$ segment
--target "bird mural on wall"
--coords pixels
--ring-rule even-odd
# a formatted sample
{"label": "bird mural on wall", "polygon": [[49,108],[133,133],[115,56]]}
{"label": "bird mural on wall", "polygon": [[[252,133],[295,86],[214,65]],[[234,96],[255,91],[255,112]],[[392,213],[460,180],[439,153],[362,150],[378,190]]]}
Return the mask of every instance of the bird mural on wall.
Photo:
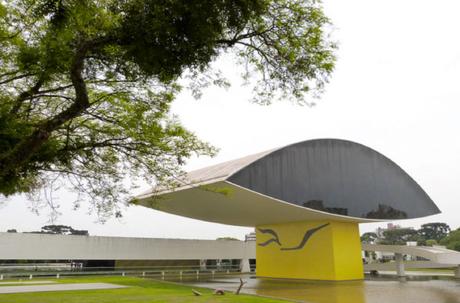
{"label": "bird mural on wall", "polygon": [[259,243],[258,245],[263,247],[268,245],[271,243],[277,243],[280,247],[281,245],[279,238],[277,234],[274,230],[270,229],[264,229],[258,228],[259,231],[264,234],[269,234],[273,236],[274,237],[262,243]]}
{"label": "bird mural on wall", "polygon": [[[298,245],[293,247],[281,247],[280,250],[288,251],[289,250],[299,250],[303,248],[314,233],[315,233],[321,229],[329,225],[331,223],[327,223],[317,227],[307,230],[304,235],[302,239]],[[282,246],[281,242],[280,242],[278,234],[272,229],[264,229],[258,228],[259,231],[264,234],[268,234],[273,236],[274,237],[262,243],[258,243],[258,245],[264,247],[272,243],[276,243],[280,246]]]}

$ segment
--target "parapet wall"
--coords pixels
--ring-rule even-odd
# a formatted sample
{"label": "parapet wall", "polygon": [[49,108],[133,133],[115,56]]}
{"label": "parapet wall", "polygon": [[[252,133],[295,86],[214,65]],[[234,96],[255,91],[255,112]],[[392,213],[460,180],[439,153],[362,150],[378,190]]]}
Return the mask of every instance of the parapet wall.
{"label": "parapet wall", "polygon": [[176,239],[144,238],[112,237],[35,234],[9,233],[0,233],[0,260],[185,260],[208,259],[255,259],[255,241],[198,240]]}

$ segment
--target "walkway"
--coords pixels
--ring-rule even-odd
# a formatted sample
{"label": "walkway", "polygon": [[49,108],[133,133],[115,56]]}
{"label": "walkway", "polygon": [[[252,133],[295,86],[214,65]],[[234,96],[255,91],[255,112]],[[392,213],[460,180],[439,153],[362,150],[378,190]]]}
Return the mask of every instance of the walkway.
{"label": "walkway", "polygon": [[126,286],[108,283],[70,283],[68,284],[62,284],[40,285],[32,285],[22,286],[24,285],[16,286],[4,286],[0,287],[0,294],[18,293],[35,292],[61,291],[87,290],[107,289],[111,289],[124,288],[128,286]]}
{"label": "walkway", "polygon": [[[460,278],[460,252],[438,247],[415,246],[395,245],[362,244],[362,250],[366,251],[383,252],[390,252],[395,254],[395,262],[379,263],[373,263],[365,264],[364,268],[366,271],[375,270],[396,270],[399,276],[405,276],[405,267],[412,268],[432,268],[457,267],[455,273],[455,277]],[[408,255],[425,258],[429,261],[418,261],[404,262],[403,255]]]}

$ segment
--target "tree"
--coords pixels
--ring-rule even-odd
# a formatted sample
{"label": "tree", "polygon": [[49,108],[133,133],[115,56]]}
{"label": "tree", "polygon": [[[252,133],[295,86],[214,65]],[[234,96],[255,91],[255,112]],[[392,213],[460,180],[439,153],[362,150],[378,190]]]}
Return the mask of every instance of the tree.
{"label": "tree", "polygon": [[418,233],[416,230],[409,228],[398,228],[396,229],[389,229],[384,231],[383,234],[384,238],[380,242],[381,244],[392,245],[404,245],[409,241],[418,241],[419,238]]}
{"label": "tree", "polygon": [[72,228],[70,226],[62,225],[46,225],[41,228],[41,233],[54,234],[70,234]]}
{"label": "tree", "polygon": [[452,231],[444,238],[440,241],[440,244],[444,245],[449,249],[460,251],[460,228],[459,228],[456,230]]}
{"label": "tree", "polygon": [[66,235],[89,235],[89,234],[87,230],[76,230],[71,227],[72,226],[60,225],[47,225],[42,227],[41,226],[41,231],[35,232],[32,233],[36,233],[53,234]]}
{"label": "tree", "polygon": [[378,237],[376,233],[372,232],[366,232],[360,238],[362,243],[374,243],[374,242]]}
{"label": "tree", "polygon": [[[202,88],[211,85],[227,86],[228,82],[212,64],[221,54],[231,53],[238,64],[244,67],[243,79],[252,79],[255,101],[266,105],[274,99],[291,99],[305,105],[307,95],[320,93],[333,70],[335,45],[327,36],[329,22],[317,1],[313,0],[12,0],[0,2],[0,181],[0,193],[5,196],[21,193],[34,193],[44,188],[49,191],[64,184],[91,200],[98,214],[117,213],[117,203],[125,200],[129,191],[126,180],[142,179],[174,187],[181,173],[180,167],[191,155],[212,155],[216,150],[184,128],[169,112],[170,105],[186,78],[194,96],[199,96]],[[53,199],[46,199],[53,208]]]}
{"label": "tree", "polygon": [[227,241],[240,241],[239,239],[232,237],[219,237],[217,238],[216,239],[216,240]]}
{"label": "tree", "polygon": [[439,243],[435,240],[433,239],[429,239],[425,241],[425,245],[428,246],[433,246],[438,244]]}
{"label": "tree", "polygon": [[426,223],[428,224],[423,224],[418,232],[422,238],[422,239],[427,240],[431,239],[436,241],[438,242],[443,238],[447,236],[447,235],[450,231],[450,226],[445,223]]}

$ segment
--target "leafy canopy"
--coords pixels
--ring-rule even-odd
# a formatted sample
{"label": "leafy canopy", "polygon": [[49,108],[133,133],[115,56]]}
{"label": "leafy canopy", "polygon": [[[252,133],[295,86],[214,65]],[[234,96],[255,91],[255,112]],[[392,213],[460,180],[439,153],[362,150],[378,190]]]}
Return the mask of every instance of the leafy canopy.
{"label": "leafy canopy", "polygon": [[409,241],[418,241],[419,239],[418,231],[411,228],[397,228],[395,229],[390,229],[386,230],[382,233],[384,238],[379,240],[379,244],[390,245],[405,245]]}
{"label": "leafy canopy", "polygon": [[31,233],[49,234],[68,235],[81,235],[88,236],[89,232],[86,230],[78,230],[66,225],[45,225],[47,226],[42,226],[40,231],[32,232]]}
{"label": "leafy canopy", "polygon": [[[267,104],[276,99],[291,99],[305,105],[307,95],[320,93],[334,67],[334,45],[327,36],[329,22],[316,0],[10,0],[3,0],[0,4],[0,193],[7,196],[19,193],[32,193],[65,183],[84,197],[89,197],[99,214],[112,214],[129,192],[125,181],[141,177],[151,182],[173,184],[180,172],[180,166],[193,154],[212,155],[215,150],[181,125],[169,112],[170,103],[181,88],[177,83],[182,79],[201,79],[191,83],[194,93],[199,96],[200,88],[207,85],[227,85],[225,80],[212,64],[222,53],[232,53],[237,63],[244,67],[242,77],[252,81],[255,102]],[[48,201],[53,208],[52,198]]]}
{"label": "leafy canopy", "polygon": [[376,233],[372,232],[365,232],[360,238],[361,243],[371,244],[375,242],[378,238],[378,235]]}
{"label": "leafy canopy", "polygon": [[438,242],[449,234],[450,230],[450,226],[445,223],[435,222],[437,223],[431,223],[423,224],[420,229],[419,232],[420,236],[424,239],[429,240],[434,240]]}
{"label": "leafy canopy", "polygon": [[441,243],[439,244],[444,245],[449,249],[455,250],[460,252],[460,228],[456,229],[458,230],[449,231],[451,232],[444,238],[439,242]]}

